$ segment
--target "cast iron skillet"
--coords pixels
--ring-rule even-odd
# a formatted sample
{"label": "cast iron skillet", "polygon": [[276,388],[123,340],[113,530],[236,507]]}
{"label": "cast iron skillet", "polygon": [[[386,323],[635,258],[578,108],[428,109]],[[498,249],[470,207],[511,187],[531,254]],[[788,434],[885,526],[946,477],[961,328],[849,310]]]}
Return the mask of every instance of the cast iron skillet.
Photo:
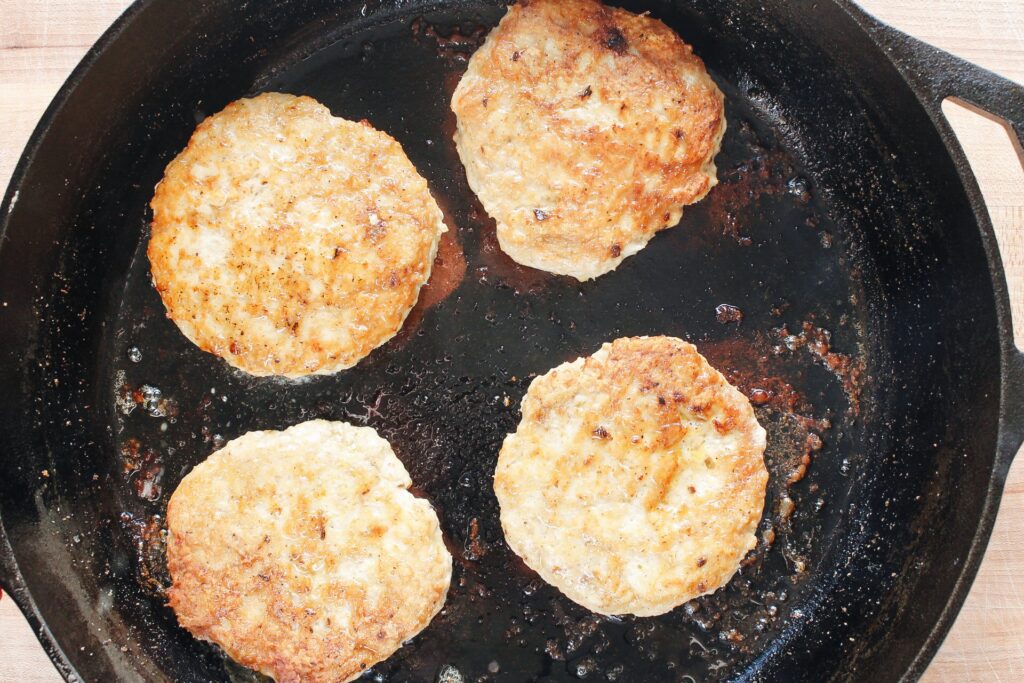
{"label": "cast iron skillet", "polygon": [[[421,494],[436,505],[456,562],[447,608],[428,629],[366,676],[379,681],[429,681],[457,670],[468,680],[894,680],[919,676],[953,621],[982,557],[1011,459],[1024,437],[1021,357],[1013,346],[1005,282],[990,222],[974,179],[939,107],[945,96],[958,96],[1024,129],[1024,89],[880,25],[846,1],[709,0],[628,2],[633,11],[649,10],[693,43],[726,93],[729,128],[719,160],[721,186],[614,273],[584,284],[515,266],[496,247],[492,224],[471,194],[452,144],[453,118],[446,104],[470,52],[503,12],[500,1],[263,2],[144,0],[131,7],[88,54],[45,114],[14,175],[0,214],[0,426],[2,442],[0,579],[27,616],[59,670],[70,680],[221,680],[253,677],[180,629],[163,601],[162,511],[179,479],[227,438],[320,417],[372,425],[393,443]],[[249,378],[190,345],[167,319],[151,285],[144,253],[151,189],[198,121],[235,98],[268,89],[311,94],[347,118],[366,119],[398,138],[432,187],[452,227],[430,284],[402,334],[351,371],[298,383]],[[656,333],[688,338],[752,398],[769,433],[770,489],[758,546],[729,587],[658,618],[598,619],[542,583],[503,544],[490,481],[500,441],[518,420],[517,406],[531,377],[618,336]]]}

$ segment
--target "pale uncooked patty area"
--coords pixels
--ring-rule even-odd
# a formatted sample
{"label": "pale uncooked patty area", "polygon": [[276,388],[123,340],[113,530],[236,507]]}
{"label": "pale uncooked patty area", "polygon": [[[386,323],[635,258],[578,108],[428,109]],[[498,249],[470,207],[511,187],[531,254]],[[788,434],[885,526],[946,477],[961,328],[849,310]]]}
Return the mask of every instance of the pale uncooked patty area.
{"label": "pale uncooked patty area", "polygon": [[445,230],[442,214],[424,181],[395,140],[369,125],[332,117],[328,109],[310,98],[268,92],[251,99],[238,100],[200,124],[185,149],[168,166],[152,200],[152,233],[148,248],[154,282],[170,317],[192,342],[249,374],[293,377],[332,373],[351,367],[398,332],[429,276],[440,236]]}
{"label": "pale uncooked patty area", "polygon": [[655,616],[726,585],[756,541],[755,531],[762,515],[768,474],[762,459],[767,437],[747,399],[699,354],[693,345],[671,337],[622,338],[606,344],[592,356],[559,366],[533,381],[522,403],[522,419],[516,432],[507,437],[499,454],[494,483],[507,544],[540,576],[576,602],[600,614]]}
{"label": "pale uncooked patty area", "polygon": [[514,4],[473,57],[453,96],[451,106],[457,116],[456,144],[470,185],[496,224],[500,247],[518,263],[585,281],[608,272],[644,247],[656,232],[678,224],[684,206],[702,199],[717,181],[714,161],[725,129],[723,96],[690,46],[660,21],[602,5],[592,0],[536,0]]}
{"label": "pale uncooked patty area", "polygon": [[168,599],[181,625],[199,638],[217,643],[236,661],[282,682],[336,682],[355,679],[367,668],[391,655],[429,624],[445,602],[453,561],[443,542],[438,517],[429,503],[410,494],[411,478],[386,441],[371,428],[318,420],[279,431],[251,432],[231,441],[184,477],[169,501],[167,559],[172,581]]}

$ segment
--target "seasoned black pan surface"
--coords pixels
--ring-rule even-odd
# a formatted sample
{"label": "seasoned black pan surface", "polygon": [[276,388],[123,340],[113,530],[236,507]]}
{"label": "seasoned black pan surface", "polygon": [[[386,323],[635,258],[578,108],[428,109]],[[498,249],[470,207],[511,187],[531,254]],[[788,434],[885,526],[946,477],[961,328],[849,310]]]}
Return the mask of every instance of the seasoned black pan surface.
{"label": "seasoned black pan surface", "polygon": [[[426,631],[365,675],[378,681],[525,680],[893,680],[922,668],[965,589],[957,584],[987,536],[1007,460],[995,459],[1006,369],[1004,294],[993,283],[985,232],[973,208],[977,188],[965,185],[928,112],[863,27],[868,19],[839,4],[719,2],[627,3],[633,11],[649,10],[693,43],[726,95],[728,128],[718,161],[720,186],[612,274],[583,284],[516,265],[499,250],[491,221],[469,189],[452,141],[455,120],[447,104],[469,56],[505,10],[498,2],[206,3],[199,9],[153,0],[136,5],[44,123],[41,142],[12,185],[0,258],[4,350],[2,415],[5,475],[0,481],[4,581],[47,632],[44,639],[59,666],[88,680],[250,680],[253,676],[179,628],[164,601],[163,511],[180,478],[225,441],[253,429],[277,429],[317,417],[371,425],[390,441],[412,475],[416,492],[434,503],[456,562],[448,604]],[[449,224],[430,283],[401,333],[351,371],[299,381],[252,378],[195,348],[175,329],[152,286],[145,253],[152,188],[198,122],[236,98],[268,89],[313,96],[341,117],[364,119],[397,138],[429,182]],[[768,434],[769,493],[757,546],[729,587],[658,618],[597,618],[544,584],[503,543],[491,478],[500,443],[520,419],[517,408],[531,378],[619,336],[665,333],[689,340],[750,397]]]}

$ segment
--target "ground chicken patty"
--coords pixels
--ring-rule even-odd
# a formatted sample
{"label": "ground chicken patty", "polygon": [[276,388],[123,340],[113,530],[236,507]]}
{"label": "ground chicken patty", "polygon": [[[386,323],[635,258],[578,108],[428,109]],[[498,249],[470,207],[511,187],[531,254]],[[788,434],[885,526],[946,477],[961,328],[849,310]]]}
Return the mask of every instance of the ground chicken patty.
{"label": "ground chicken patty", "polygon": [[679,223],[682,207],[702,199],[716,182],[715,158],[724,132],[723,96],[689,46],[659,20],[604,6],[593,0],[532,0],[514,5],[474,55],[452,98],[452,108],[459,119],[455,139],[470,185],[496,223],[500,247],[519,263],[584,280],[609,272],[645,246],[655,232]]}
{"label": "ground chicken patty", "polygon": [[184,151],[169,164],[152,200],[152,235],[148,249],[154,282],[172,319],[191,341],[250,374],[297,376],[331,373],[350,367],[396,334],[417,299],[421,286],[428,280],[440,236],[445,231],[441,212],[425,183],[394,139],[367,124],[331,117],[329,110],[311,98],[269,93],[232,103],[200,124]]}
{"label": "ground chicken patty", "polygon": [[693,345],[671,337],[622,338],[604,346],[593,356],[562,365],[533,381],[522,403],[522,420],[516,432],[507,436],[499,456],[494,483],[507,544],[535,571],[574,601],[600,614],[660,615],[693,598],[713,592],[728,582],[749,550],[755,546],[755,531],[761,517],[768,475],[763,460],[765,435],[747,399],[702,357]]}
{"label": "ground chicken patty", "polygon": [[444,604],[453,562],[443,542],[438,519],[430,504],[409,493],[410,477],[386,441],[371,428],[314,420],[282,431],[252,432],[232,441],[190,472],[179,485],[168,504],[168,567],[173,581],[168,600],[182,625],[199,638],[217,643],[236,661],[281,681],[346,681],[395,652],[407,640],[424,629]]}

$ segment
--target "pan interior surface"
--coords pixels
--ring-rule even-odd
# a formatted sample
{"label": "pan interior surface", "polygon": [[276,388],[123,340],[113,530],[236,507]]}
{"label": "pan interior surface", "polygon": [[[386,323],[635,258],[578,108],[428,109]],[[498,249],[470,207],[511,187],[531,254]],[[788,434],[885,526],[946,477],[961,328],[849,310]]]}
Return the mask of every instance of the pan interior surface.
{"label": "pan interior surface", "polygon": [[[823,2],[810,16],[802,3],[781,4],[770,12],[751,2],[627,3],[664,20],[695,48],[726,95],[728,128],[718,160],[720,186],[612,274],[583,284],[516,265],[498,249],[493,224],[470,191],[452,140],[455,122],[447,104],[469,56],[505,10],[498,2],[212,3],[193,13],[156,0],[145,4],[81,80],[22,180],[0,259],[0,288],[11,302],[4,372],[22,391],[2,404],[11,474],[0,486],[4,524],[29,590],[65,655],[85,679],[250,680],[255,676],[179,628],[164,599],[163,512],[181,477],[229,438],[321,417],[371,426],[388,439],[412,476],[416,493],[434,504],[456,563],[447,605],[426,630],[365,676],[378,681],[473,680],[666,680],[897,678],[910,664],[950,591],[978,520],[992,458],[999,391],[994,303],[969,205],[937,135],[891,68],[840,7]],[[168,318],[151,282],[145,253],[152,188],[198,122],[236,98],[269,90],[311,95],[342,117],[367,120],[396,138],[428,181],[449,225],[429,284],[399,335],[349,372],[297,381],[249,377],[191,345]],[[520,419],[517,407],[533,377],[619,336],[666,334],[689,340],[753,401],[768,435],[769,490],[757,546],[728,587],[656,618],[596,617],[542,582],[504,544],[491,479],[500,444]],[[112,112],[95,136],[67,119],[75,109]],[[130,79],[112,66],[130,53],[146,65]],[[58,154],[59,143],[82,150],[74,162]],[[181,38],[151,46],[154,34]]]}

